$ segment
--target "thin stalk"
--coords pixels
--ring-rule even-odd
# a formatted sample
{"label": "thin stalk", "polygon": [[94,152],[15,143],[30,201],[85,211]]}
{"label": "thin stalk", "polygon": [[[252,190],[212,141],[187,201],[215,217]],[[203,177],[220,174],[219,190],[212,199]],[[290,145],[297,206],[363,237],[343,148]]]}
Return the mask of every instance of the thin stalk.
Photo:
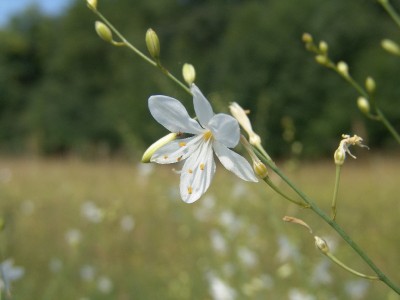
{"label": "thin stalk", "polygon": [[173,75],[164,67],[159,63],[156,62],[147,56],[142,52],[130,43],[113,25],[109,22],[107,18],[102,15],[98,10],[95,10],[91,9],[112,31],[121,40],[123,44],[148,63],[153,66],[157,68],[164,74],[176,83],[185,91],[191,95],[193,95],[192,94],[189,88],[183,83]]}
{"label": "thin stalk", "polygon": [[384,125],[392,135],[395,140],[400,144],[400,137],[399,133],[398,133],[387,119],[380,109],[377,108],[376,110],[377,116],[378,114],[379,119]]}
{"label": "thin stalk", "polygon": [[388,0],[378,0],[378,1],[390,16],[396,24],[400,27],[400,18],[396,11],[395,11],[393,7]]}
{"label": "thin stalk", "polygon": [[267,165],[293,189],[310,207],[310,209],[314,212],[337,232],[342,238],[360,257],[376,274],[379,279],[395,292],[400,295],[400,287],[394,283],[382,272],[362,249],[352,239],[342,228],[340,225],[333,220],[323,211],[317,206],[315,202],[299,189],[290,180],[276,165],[272,163],[267,159],[256,149],[255,150],[261,161]]}
{"label": "thin stalk", "polygon": [[268,176],[264,178],[263,177],[264,182],[265,182],[277,193],[287,200],[295,204],[304,208],[309,208],[309,205],[306,204],[302,202],[300,202],[289,197],[282,192],[271,180]]}
{"label": "thin stalk", "polygon": [[341,165],[336,165],[335,183],[333,197],[331,206],[332,212],[332,220],[335,220],[337,212],[336,205],[340,179],[341,169]]}
{"label": "thin stalk", "polygon": [[329,252],[324,254],[335,263],[347,271],[359,277],[360,277],[371,280],[379,280],[379,277],[375,276],[366,275],[355,270],[349,267],[342,262],[331,253]]}

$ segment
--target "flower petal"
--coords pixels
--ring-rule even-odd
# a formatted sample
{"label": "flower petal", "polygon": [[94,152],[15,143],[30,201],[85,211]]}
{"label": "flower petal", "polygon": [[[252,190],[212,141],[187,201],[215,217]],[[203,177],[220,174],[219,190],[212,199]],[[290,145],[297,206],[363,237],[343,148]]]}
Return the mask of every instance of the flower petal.
{"label": "flower petal", "polygon": [[159,149],[152,155],[150,161],[161,164],[167,164],[176,163],[185,159],[198,149],[198,148],[203,141],[203,139],[201,135],[197,136],[191,137],[185,139],[181,139],[172,141]]}
{"label": "flower petal", "polygon": [[193,96],[194,109],[197,117],[200,123],[203,127],[206,127],[211,118],[215,115],[212,109],[211,105],[196,85],[192,84],[191,89]]}
{"label": "flower petal", "polygon": [[157,122],[164,126],[168,130],[176,133],[180,132],[194,134],[198,134],[203,131],[203,130],[196,120],[192,119],[190,117],[182,103],[175,99],[167,96],[157,95],[149,97],[148,103],[149,109],[151,114]]}
{"label": "flower petal", "polygon": [[240,155],[231,150],[221,143],[214,141],[213,143],[213,147],[216,154],[223,166],[228,170],[232,172],[240,178],[246,181],[259,182],[252,168],[246,159]]}
{"label": "flower petal", "polygon": [[235,147],[238,143],[240,138],[240,130],[239,125],[236,119],[226,114],[216,114],[210,121],[208,125],[208,129],[210,129],[215,139],[219,142],[225,145],[226,147],[231,148]]}
{"label": "flower petal", "polygon": [[180,191],[182,200],[187,203],[192,203],[200,198],[206,191],[209,187],[214,174],[216,167],[213,156],[211,141],[207,141],[202,143],[198,149],[186,160],[181,172]]}

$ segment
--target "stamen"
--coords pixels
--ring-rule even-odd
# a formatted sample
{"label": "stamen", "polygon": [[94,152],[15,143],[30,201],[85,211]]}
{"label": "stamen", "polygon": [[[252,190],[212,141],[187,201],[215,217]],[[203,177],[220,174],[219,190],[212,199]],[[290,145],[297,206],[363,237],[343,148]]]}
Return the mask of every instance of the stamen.
{"label": "stamen", "polygon": [[181,161],[182,157],[183,156],[181,156],[177,158],[177,162]]}
{"label": "stamen", "polygon": [[168,159],[168,155],[164,155],[163,157],[164,159]]}
{"label": "stamen", "polygon": [[204,163],[201,163],[199,167],[201,171],[202,170],[203,171],[205,166]]}
{"label": "stamen", "polygon": [[192,174],[193,172],[193,170],[192,169],[188,169],[188,173]]}
{"label": "stamen", "polygon": [[211,138],[213,137],[212,133],[209,129],[208,131],[206,131],[203,135],[204,140],[207,141]]}
{"label": "stamen", "polygon": [[190,185],[188,188],[188,194],[192,194],[192,188]]}
{"label": "stamen", "polygon": [[181,142],[180,141],[179,146],[182,147],[186,146],[186,142]]}

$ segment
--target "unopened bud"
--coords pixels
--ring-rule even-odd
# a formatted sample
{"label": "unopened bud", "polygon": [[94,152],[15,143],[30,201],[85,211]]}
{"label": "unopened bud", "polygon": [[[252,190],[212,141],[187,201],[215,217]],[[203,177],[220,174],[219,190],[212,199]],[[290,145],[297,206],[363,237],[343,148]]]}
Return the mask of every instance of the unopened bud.
{"label": "unopened bud", "polygon": [[345,62],[341,61],[337,64],[337,69],[340,74],[345,77],[348,77],[349,75],[348,65]]}
{"label": "unopened bud", "polygon": [[97,9],[97,0],[87,0],[87,3],[90,8]]}
{"label": "unopened bud", "polygon": [[357,100],[357,105],[361,112],[368,115],[370,111],[370,106],[369,102],[366,98],[362,97],[359,97]]}
{"label": "unopened bud", "polygon": [[158,37],[155,31],[150,28],[150,29],[147,30],[145,38],[146,45],[148,50],[150,54],[155,60],[159,60],[160,52],[160,45]]}
{"label": "unopened bud", "polygon": [[253,167],[255,174],[261,178],[262,179],[266,178],[268,175],[268,171],[266,166],[261,161],[257,160],[253,160]]}
{"label": "unopened bud", "polygon": [[388,39],[384,39],[383,41],[382,39],[381,45],[383,49],[392,54],[399,55],[400,55],[400,48],[398,44],[393,41]]}
{"label": "unopened bud", "polygon": [[182,74],[185,81],[188,85],[192,85],[194,83],[196,75],[195,69],[193,65],[186,63],[185,63],[182,68]]}
{"label": "unopened bud", "polygon": [[315,242],[316,247],[324,254],[330,253],[329,252],[329,247],[325,240],[317,236],[314,236]]}
{"label": "unopened bud", "polygon": [[113,43],[112,33],[108,26],[103,23],[104,22],[96,21],[95,24],[95,29],[100,38],[101,38],[107,42]]}
{"label": "unopened bud", "polygon": [[322,53],[326,54],[328,51],[328,45],[325,41],[321,41],[319,44],[319,48]]}
{"label": "unopened bud", "polygon": [[144,163],[149,163],[151,158],[156,151],[167,144],[168,143],[176,139],[176,138],[178,134],[176,133],[171,133],[163,137],[151,145],[145,152],[142,157],[142,160],[140,160]]}
{"label": "unopened bud", "polygon": [[340,147],[335,151],[334,156],[334,160],[335,164],[339,166],[343,165],[344,162],[346,157],[346,153],[345,150]]}
{"label": "unopened bud", "polygon": [[367,77],[366,80],[365,84],[367,91],[371,94],[375,92],[376,86],[375,80],[371,77]]}
{"label": "unopened bud", "polygon": [[302,41],[305,43],[311,43],[313,42],[313,38],[312,38],[311,34],[307,33],[304,33],[302,36]]}
{"label": "unopened bud", "polygon": [[317,55],[315,58],[315,59],[319,64],[324,65],[326,66],[328,63],[328,58],[324,55]]}
{"label": "unopened bud", "polygon": [[261,145],[261,140],[260,136],[253,131],[251,123],[248,117],[246,112],[240,105],[235,102],[234,102],[230,104],[229,108],[232,115],[239,123],[242,128],[246,131],[249,136],[249,140],[251,145],[257,146]]}

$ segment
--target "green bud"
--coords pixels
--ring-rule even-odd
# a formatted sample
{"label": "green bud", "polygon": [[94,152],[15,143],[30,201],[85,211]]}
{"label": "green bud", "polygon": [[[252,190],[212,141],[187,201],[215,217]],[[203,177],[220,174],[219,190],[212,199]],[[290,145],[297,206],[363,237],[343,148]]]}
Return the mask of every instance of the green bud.
{"label": "green bud", "polygon": [[316,247],[324,254],[325,254],[329,253],[329,247],[326,242],[326,241],[321,238],[317,236],[314,236],[315,242]]}
{"label": "green bud", "polygon": [[328,58],[324,55],[317,55],[315,58],[317,62],[318,63],[325,66],[328,64]]}
{"label": "green bud", "polygon": [[325,41],[321,41],[319,44],[319,48],[322,53],[326,54],[328,51],[328,45]]}
{"label": "green bud", "polygon": [[346,157],[346,153],[343,148],[339,147],[335,152],[334,154],[334,158],[335,164],[339,166],[343,165]]}
{"label": "green bud", "polygon": [[185,63],[183,66],[182,70],[182,74],[185,81],[189,86],[194,83],[196,75],[195,69],[193,65]]}
{"label": "green bud", "polygon": [[149,163],[152,156],[157,150],[164,146],[168,143],[176,139],[176,138],[178,134],[176,133],[171,133],[163,137],[151,145],[145,152],[142,157],[142,160],[140,160],[144,163]]}
{"label": "green bud", "polygon": [[149,28],[146,33],[145,40],[147,48],[152,58],[158,61],[160,56],[160,46],[159,39],[155,31],[150,28]]}
{"label": "green bud", "polygon": [[311,43],[313,42],[313,38],[312,38],[311,34],[307,33],[304,33],[302,36],[302,41],[305,43]]}
{"label": "green bud", "polygon": [[95,24],[95,29],[100,38],[101,38],[105,41],[111,43],[113,42],[112,33],[108,26],[103,23],[104,22],[96,21]]}
{"label": "green bud", "polygon": [[382,48],[388,52],[395,55],[400,55],[400,48],[398,44],[393,41],[388,39],[383,39],[381,43]]}
{"label": "green bud", "polygon": [[365,84],[367,91],[371,94],[375,92],[376,86],[375,80],[371,77],[367,77],[366,80]]}
{"label": "green bud", "polygon": [[362,112],[367,115],[369,114],[370,110],[370,105],[368,100],[364,97],[359,97],[357,100],[357,105],[361,112]]}
{"label": "green bud", "polygon": [[253,167],[255,174],[261,178],[262,179],[266,178],[268,176],[268,172],[267,168],[264,163],[263,163],[259,160],[253,160]]}
{"label": "green bud", "polygon": [[342,76],[347,77],[349,76],[349,72],[347,63],[346,63],[342,61],[340,61],[339,63],[338,61],[337,68],[338,71]]}
{"label": "green bud", "polygon": [[90,8],[97,9],[97,0],[87,0],[87,3]]}

